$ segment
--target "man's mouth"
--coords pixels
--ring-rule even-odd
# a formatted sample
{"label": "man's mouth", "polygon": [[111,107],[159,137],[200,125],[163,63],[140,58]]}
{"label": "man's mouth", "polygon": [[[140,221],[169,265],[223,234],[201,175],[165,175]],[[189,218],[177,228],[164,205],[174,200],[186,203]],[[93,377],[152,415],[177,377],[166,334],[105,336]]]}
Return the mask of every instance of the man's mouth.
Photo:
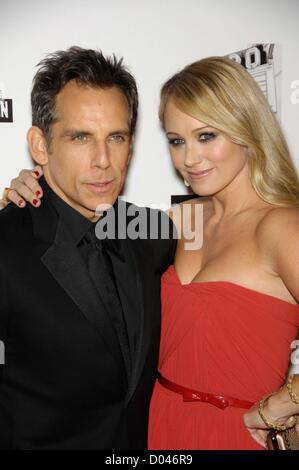
{"label": "man's mouth", "polygon": [[86,186],[92,191],[99,194],[104,193],[111,189],[114,180],[109,180],[101,182],[96,182],[86,183]]}

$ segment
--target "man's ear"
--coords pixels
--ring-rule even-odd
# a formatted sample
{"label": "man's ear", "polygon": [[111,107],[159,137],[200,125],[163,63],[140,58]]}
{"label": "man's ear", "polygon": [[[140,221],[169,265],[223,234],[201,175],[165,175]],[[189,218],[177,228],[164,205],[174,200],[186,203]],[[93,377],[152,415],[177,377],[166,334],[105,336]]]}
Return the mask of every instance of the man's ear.
{"label": "man's ear", "polygon": [[42,165],[46,165],[48,162],[48,155],[46,139],[45,139],[43,131],[37,126],[33,126],[28,130],[27,137],[28,146],[32,157],[37,164]]}

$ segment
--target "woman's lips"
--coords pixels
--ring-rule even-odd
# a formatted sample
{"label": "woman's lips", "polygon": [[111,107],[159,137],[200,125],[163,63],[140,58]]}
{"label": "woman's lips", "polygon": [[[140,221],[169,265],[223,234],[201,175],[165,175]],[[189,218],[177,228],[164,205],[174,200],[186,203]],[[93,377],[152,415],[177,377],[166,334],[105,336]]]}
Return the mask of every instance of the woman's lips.
{"label": "woman's lips", "polygon": [[197,172],[188,172],[189,179],[194,180],[202,178],[209,175],[213,170],[215,168],[210,168],[212,169],[208,169]]}

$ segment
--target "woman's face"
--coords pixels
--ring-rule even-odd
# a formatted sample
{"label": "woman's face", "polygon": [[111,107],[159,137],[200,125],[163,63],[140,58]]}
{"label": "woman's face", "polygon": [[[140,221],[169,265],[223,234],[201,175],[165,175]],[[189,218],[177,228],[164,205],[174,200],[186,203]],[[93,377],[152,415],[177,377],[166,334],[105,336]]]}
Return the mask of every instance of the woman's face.
{"label": "woman's face", "polygon": [[242,173],[247,172],[247,160],[245,147],[234,143],[226,137],[218,130],[202,122],[179,110],[171,100],[166,105],[164,116],[164,125],[169,144],[171,157],[175,167],[190,185],[194,193],[204,196],[208,196],[218,193],[225,188]]}

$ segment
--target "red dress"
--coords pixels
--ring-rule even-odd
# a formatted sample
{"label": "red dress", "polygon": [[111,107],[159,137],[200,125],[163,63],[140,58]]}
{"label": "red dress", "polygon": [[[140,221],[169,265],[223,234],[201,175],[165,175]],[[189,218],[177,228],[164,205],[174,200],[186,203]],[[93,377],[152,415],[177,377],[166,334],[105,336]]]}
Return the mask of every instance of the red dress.
{"label": "red dress", "polygon": [[[162,327],[159,366],[160,373],[166,378],[177,384],[203,392],[225,395],[243,400],[254,402],[274,390],[278,389],[284,382],[289,360],[291,343],[296,336],[299,323],[299,306],[227,281],[203,282],[182,285],[177,276],[173,265],[162,276]],[[149,449],[263,449],[251,437],[243,423],[243,415],[247,410],[230,406],[222,410],[208,403],[198,402],[184,402],[182,396],[164,387],[157,381],[155,385],[150,408],[149,439]]]}

